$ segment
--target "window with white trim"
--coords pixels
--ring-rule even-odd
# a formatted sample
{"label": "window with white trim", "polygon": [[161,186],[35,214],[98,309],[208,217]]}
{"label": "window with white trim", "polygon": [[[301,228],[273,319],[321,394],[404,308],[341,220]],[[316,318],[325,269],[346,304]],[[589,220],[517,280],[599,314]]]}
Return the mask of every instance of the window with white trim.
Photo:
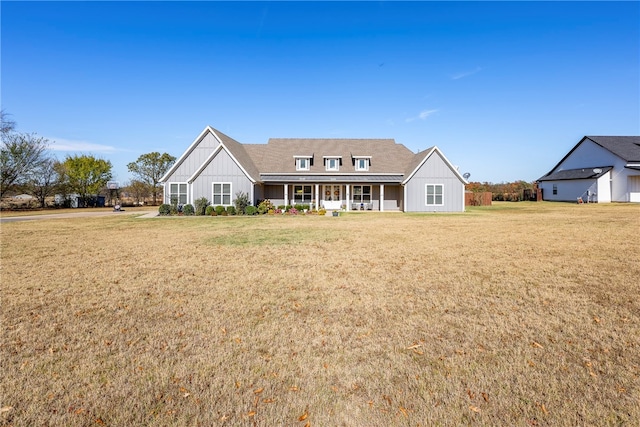
{"label": "window with white trim", "polygon": [[325,160],[326,170],[329,171],[339,171],[340,161],[338,158],[328,158],[326,159]]}
{"label": "window with white trim", "polygon": [[311,203],[312,199],[312,185],[294,185],[294,203]]}
{"label": "window with white trim", "polygon": [[310,158],[296,158],[296,170],[300,171],[309,170],[310,168]]}
{"label": "window with white trim", "polygon": [[353,185],[353,203],[371,203],[371,185]]}
{"label": "window with white trim", "polygon": [[232,194],[231,187],[232,187],[231,183],[217,182],[213,182],[212,205],[215,206],[221,205],[228,206],[232,204],[232,200],[231,195]]}
{"label": "window with white trim", "polygon": [[369,167],[369,159],[367,158],[356,158],[355,161],[355,170],[358,171],[368,171]]}
{"label": "window with white trim", "polygon": [[179,204],[182,205],[187,204],[187,190],[188,186],[187,183],[181,183],[169,183],[169,193],[168,195],[169,199],[169,203],[175,205]]}
{"label": "window with white trim", "polygon": [[443,195],[443,184],[426,184],[425,189],[425,202],[426,206],[441,206],[444,204]]}

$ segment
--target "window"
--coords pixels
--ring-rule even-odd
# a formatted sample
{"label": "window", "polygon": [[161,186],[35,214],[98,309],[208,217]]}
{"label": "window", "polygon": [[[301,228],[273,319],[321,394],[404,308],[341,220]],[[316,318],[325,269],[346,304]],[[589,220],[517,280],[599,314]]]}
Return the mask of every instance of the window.
{"label": "window", "polygon": [[212,204],[213,206],[224,205],[231,205],[232,202],[231,197],[232,192],[231,191],[231,183],[213,183],[213,191]]}
{"label": "window", "polygon": [[312,199],[312,185],[294,185],[294,203],[311,203]]}
{"label": "window", "polygon": [[443,205],[443,184],[426,184],[426,206],[439,206]]}
{"label": "window", "polygon": [[296,158],[296,170],[309,170],[310,166],[310,159],[308,158]]}
{"label": "window", "polygon": [[369,159],[367,158],[356,158],[355,161],[355,169],[358,171],[367,171],[369,168]]}
{"label": "window", "polygon": [[552,189],[553,195],[557,195],[558,193],[557,184],[553,184],[553,191]]}
{"label": "window", "polygon": [[337,171],[339,170],[340,160],[337,158],[327,158],[325,161],[327,171]]}
{"label": "window", "polygon": [[187,183],[170,183],[169,190],[169,200],[170,204],[178,204],[182,205],[187,204]]}
{"label": "window", "polygon": [[371,203],[371,186],[367,185],[361,186],[363,185],[353,185],[353,203]]}

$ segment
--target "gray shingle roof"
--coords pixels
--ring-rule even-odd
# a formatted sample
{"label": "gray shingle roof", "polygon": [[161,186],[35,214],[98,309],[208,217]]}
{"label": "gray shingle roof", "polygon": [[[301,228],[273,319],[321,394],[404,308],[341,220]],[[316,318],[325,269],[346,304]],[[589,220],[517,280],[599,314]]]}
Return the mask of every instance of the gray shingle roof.
{"label": "gray shingle roof", "polygon": [[[343,160],[338,173],[356,173],[353,158],[359,156],[371,156],[368,174],[391,173],[402,174],[415,155],[402,144],[398,144],[392,139],[302,139],[290,138],[282,139],[272,138],[265,144],[259,144],[245,145],[245,149],[261,172],[278,173],[291,173],[315,175],[327,173],[324,162],[324,157],[339,157]],[[313,162],[308,171],[296,171],[295,156],[313,156]]]}
{"label": "gray shingle roof", "polygon": [[358,182],[379,183],[402,183],[404,176],[403,174],[384,175],[376,174],[364,174],[360,175],[352,174],[347,175],[339,174],[306,175],[294,174],[281,175],[279,174],[262,174],[260,179],[264,182],[275,182],[290,183],[295,182],[306,183],[304,182],[313,183],[325,182],[330,183]]}
{"label": "gray shingle roof", "polygon": [[605,166],[607,167],[591,168],[584,168],[563,170],[553,173],[548,174],[540,178],[538,181],[549,181],[566,180],[589,179],[596,179],[608,172],[614,167],[610,166]]}
{"label": "gray shingle roof", "polygon": [[216,129],[211,128],[220,139],[253,180],[258,181],[259,179],[259,172],[252,158],[244,147],[247,147],[237,141]]}
{"label": "gray shingle roof", "polygon": [[628,162],[636,162],[640,161],[640,136],[586,136],[585,138],[590,140],[613,153]]}

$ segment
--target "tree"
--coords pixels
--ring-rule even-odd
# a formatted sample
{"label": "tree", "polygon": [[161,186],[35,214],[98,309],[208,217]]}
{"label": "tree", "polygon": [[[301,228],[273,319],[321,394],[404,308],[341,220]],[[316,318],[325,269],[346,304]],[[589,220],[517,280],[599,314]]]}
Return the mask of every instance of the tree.
{"label": "tree", "polygon": [[16,125],[15,121],[9,119],[7,115],[10,115],[3,110],[0,110],[0,132],[2,137],[2,141],[4,141],[5,135],[11,134],[15,129],[15,125]]}
{"label": "tree", "polygon": [[27,193],[35,197],[39,201],[41,209],[42,208],[46,207],[46,198],[54,195],[58,188],[59,178],[57,171],[56,161],[52,158],[46,158],[35,168],[31,172],[25,184],[25,189]]}
{"label": "tree", "polygon": [[138,177],[139,180],[146,183],[150,186],[153,198],[153,204],[155,205],[157,201],[157,195],[159,187],[159,181],[174,163],[176,158],[166,153],[161,154],[158,152],[151,152],[140,156],[135,162],[132,162],[127,165],[129,171]]}
{"label": "tree", "polygon": [[139,205],[141,201],[143,201],[149,196],[150,192],[150,186],[146,183],[139,180],[132,180],[126,188],[125,190],[129,193],[130,196],[134,198],[135,202]]}
{"label": "tree", "polygon": [[69,192],[73,192],[79,194],[81,205],[86,207],[89,196],[97,196],[107,183],[112,177],[111,170],[112,166],[110,161],[100,159],[90,155],[75,156],[67,156],[62,164],[64,171],[64,180]]}
{"label": "tree", "polygon": [[0,150],[0,197],[4,196],[7,192],[26,182],[30,174],[42,164],[47,158],[46,153],[49,142],[46,138],[39,137],[34,134],[24,134],[9,132],[5,133],[5,125],[3,121],[2,128],[2,140]]}

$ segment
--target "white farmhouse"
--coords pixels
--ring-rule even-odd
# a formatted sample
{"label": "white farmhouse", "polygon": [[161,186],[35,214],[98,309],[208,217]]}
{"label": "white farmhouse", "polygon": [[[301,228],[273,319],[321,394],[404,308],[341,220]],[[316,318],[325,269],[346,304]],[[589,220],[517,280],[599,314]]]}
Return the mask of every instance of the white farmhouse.
{"label": "white farmhouse", "polygon": [[543,200],[553,201],[592,202],[606,203],[611,202],[640,202],[640,136],[585,136],[580,141],[550,172],[538,179],[538,184],[542,191]]}

